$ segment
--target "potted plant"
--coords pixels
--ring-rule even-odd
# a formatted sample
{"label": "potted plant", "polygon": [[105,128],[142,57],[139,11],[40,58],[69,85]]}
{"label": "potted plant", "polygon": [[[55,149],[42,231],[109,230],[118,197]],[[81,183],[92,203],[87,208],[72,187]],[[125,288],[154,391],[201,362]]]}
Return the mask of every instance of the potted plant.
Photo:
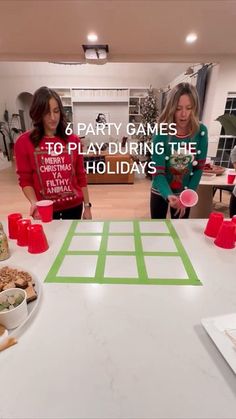
{"label": "potted plant", "polygon": [[215,120],[219,121],[224,129],[225,133],[225,135],[231,135],[236,137],[236,116],[233,114],[224,114],[220,116]]}

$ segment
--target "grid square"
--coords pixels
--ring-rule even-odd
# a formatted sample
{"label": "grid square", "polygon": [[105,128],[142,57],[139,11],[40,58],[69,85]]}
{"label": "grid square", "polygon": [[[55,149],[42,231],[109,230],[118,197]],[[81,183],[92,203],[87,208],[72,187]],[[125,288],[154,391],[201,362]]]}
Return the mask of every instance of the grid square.
{"label": "grid square", "polygon": [[68,250],[71,251],[99,251],[101,242],[101,236],[85,236],[80,235],[78,236],[73,236],[70,244]]}
{"label": "grid square", "polygon": [[103,227],[104,223],[102,222],[84,221],[80,222],[79,221],[76,227],[75,233],[102,233],[103,231]]}
{"label": "grid square", "polygon": [[125,222],[111,222],[110,225],[109,229],[109,233],[133,233],[133,222],[127,221],[123,221]]}
{"label": "grid square", "polygon": [[116,251],[123,252],[128,251],[133,252],[135,251],[135,247],[134,236],[109,236],[108,238],[107,251]]}
{"label": "grid square", "polygon": [[141,237],[143,252],[177,252],[177,249],[175,244],[174,241],[171,236],[143,236]]}
{"label": "grid square", "polygon": [[176,256],[144,256],[148,278],[151,279],[163,278],[164,279],[173,279],[171,278],[180,279],[189,279],[182,261],[180,257]]}
{"label": "grid square", "polygon": [[57,271],[57,276],[68,277],[77,277],[84,278],[95,277],[96,268],[98,256],[94,255],[66,255],[62,263],[58,272]]}
{"label": "grid square", "polygon": [[142,221],[144,222],[139,222],[140,230],[141,233],[170,233],[167,226],[165,222],[161,221]]}
{"label": "grid square", "polygon": [[136,257],[134,256],[110,256],[110,255],[106,257],[104,276],[104,277],[113,278],[138,278],[138,272],[137,268]]}

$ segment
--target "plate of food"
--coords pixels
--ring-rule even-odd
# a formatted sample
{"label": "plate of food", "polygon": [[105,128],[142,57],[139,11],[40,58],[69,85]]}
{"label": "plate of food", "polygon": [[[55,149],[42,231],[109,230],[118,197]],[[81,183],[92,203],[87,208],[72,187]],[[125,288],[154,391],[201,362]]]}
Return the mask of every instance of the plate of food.
{"label": "plate of food", "polygon": [[236,313],[231,313],[225,315],[209,318],[202,319],[201,322],[206,331],[211,338],[222,355],[228,363],[236,375]]}
{"label": "plate of food", "polygon": [[[7,317],[13,317],[13,313],[17,317],[16,313],[23,304],[27,305],[26,311],[26,315],[22,316],[16,323],[17,327],[8,328],[8,334],[11,336],[19,336],[19,334],[23,329],[26,324],[33,315],[37,308],[41,297],[41,285],[38,279],[29,272],[21,268],[17,267],[4,266],[0,268],[0,323],[2,318],[6,325],[13,323],[8,323]],[[22,296],[18,306],[17,299],[20,299],[20,295]],[[11,305],[8,304],[10,300]]]}
{"label": "plate of food", "polygon": [[225,172],[226,168],[224,167],[212,164],[205,164],[203,171],[204,175],[207,174],[215,174],[217,176],[221,175]]}

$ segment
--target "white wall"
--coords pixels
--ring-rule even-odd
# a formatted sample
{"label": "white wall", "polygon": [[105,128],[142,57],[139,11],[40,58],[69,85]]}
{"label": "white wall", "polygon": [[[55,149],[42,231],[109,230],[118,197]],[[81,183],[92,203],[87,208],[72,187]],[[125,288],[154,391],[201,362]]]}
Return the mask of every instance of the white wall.
{"label": "white wall", "polygon": [[[107,130],[103,130],[105,135],[100,134],[95,136],[91,133],[86,134],[86,141],[96,143],[94,142],[99,142],[97,143],[112,141],[121,140],[123,136],[126,136],[126,127],[128,123],[128,103],[102,102],[90,102],[86,103],[75,103],[73,107],[74,121],[82,121],[89,129],[89,124],[92,124],[94,130],[96,125],[95,120],[98,113],[109,114],[109,121],[107,122],[118,124],[116,125],[122,124],[119,130],[119,134],[117,135],[116,131],[113,127],[110,136]],[[74,132],[77,133],[77,127],[74,127]]]}
{"label": "white wall", "polygon": [[[213,126],[215,125],[214,119],[212,115],[214,105],[218,101],[222,105],[222,99],[216,97],[217,88],[219,81],[219,71],[220,65],[218,64],[213,66],[210,70],[210,74],[208,78],[208,83],[206,92],[205,97],[204,110],[202,120],[204,124],[208,127],[208,137],[209,141],[208,148],[208,156],[215,157],[216,155],[219,137],[221,127],[218,121],[217,124],[217,132],[214,132]],[[221,112],[224,113],[224,110]]]}
{"label": "white wall", "polygon": [[[0,119],[6,106],[11,113],[19,111],[16,104],[18,95],[24,91],[32,93],[41,85],[47,85],[53,87],[64,87],[68,86],[81,87],[147,87],[150,85],[157,88],[166,86],[174,82],[183,81],[183,73],[187,66],[192,64],[175,64],[172,72],[168,70],[168,65],[155,63],[149,64],[145,63],[139,64],[132,64],[128,63],[120,64],[108,63],[104,66],[93,65],[71,66],[63,66],[46,63],[6,63],[0,63]],[[216,149],[221,126],[215,119],[224,112],[225,103],[228,92],[236,92],[236,59],[222,57],[218,65],[213,67],[207,92],[206,101],[203,118],[203,122],[208,126],[210,144],[209,151],[209,155],[214,155]]]}
{"label": "white wall", "polygon": [[3,62],[0,65],[0,116],[6,105],[9,110],[16,112],[16,99],[18,94],[24,91],[32,93],[40,86],[45,85],[52,87],[125,87],[148,87],[151,85],[158,88],[163,86],[177,74],[183,71],[186,65],[182,63],[175,64],[155,63],[108,63],[104,65],[93,65],[89,64],[72,66],[70,65],[61,65],[49,63],[23,62],[19,63]]}
{"label": "white wall", "polygon": [[211,135],[219,135],[221,128],[220,122],[215,121],[216,118],[224,113],[224,110],[228,93],[236,93],[236,59],[225,59],[218,67],[217,79],[214,83],[213,87],[209,93],[211,94],[211,99],[213,103],[211,108],[211,112],[208,118],[212,120],[209,129]]}
{"label": "white wall", "polygon": [[[151,85],[157,88],[163,86],[176,75],[183,71],[187,64],[180,63],[176,64],[156,63],[108,63],[105,65],[62,65],[49,63],[27,62],[0,62],[0,120],[2,120],[4,109],[8,109],[10,114],[18,112],[19,106],[18,95],[24,92],[34,93],[37,88],[44,85],[51,87],[112,87],[116,88],[121,87],[142,87],[146,88]],[[0,148],[2,148],[1,137],[0,135]]]}
{"label": "white wall", "polygon": [[215,119],[224,113],[225,106],[228,93],[236,93],[236,58],[226,58],[221,61],[219,65],[213,67],[212,72],[210,83],[207,93],[206,100],[206,105],[204,111],[204,121],[208,127],[209,136],[210,140],[209,155],[215,156],[217,149],[218,142],[221,129],[221,124]]}
{"label": "white wall", "polygon": [[[205,99],[204,111],[202,121],[208,128],[209,142],[208,155],[214,157],[216,154],[221,127],[221,124],[215,119],[224,113],[224,110],[227,96],[229,92],[236,92],[236,59],[223,57],[219,63],[214,64],[210,71]],[[193,78],[181,74],[170,83],[170,87],[171,87],[180,82],[189,82],[195,84]]]}

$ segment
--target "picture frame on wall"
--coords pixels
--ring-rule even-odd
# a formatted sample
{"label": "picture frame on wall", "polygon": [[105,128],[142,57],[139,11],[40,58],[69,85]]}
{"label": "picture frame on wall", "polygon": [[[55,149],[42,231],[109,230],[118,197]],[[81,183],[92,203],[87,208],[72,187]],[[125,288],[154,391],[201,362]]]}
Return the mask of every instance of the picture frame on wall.
{"label": "picture frame on wall", "polygon": [[109,114],[108,112],[97,112],[95,116],[95,121],[96,125],[99,125],[104,124],[104,127],[107,128],[108,128],[108,125],[110,121]]}

